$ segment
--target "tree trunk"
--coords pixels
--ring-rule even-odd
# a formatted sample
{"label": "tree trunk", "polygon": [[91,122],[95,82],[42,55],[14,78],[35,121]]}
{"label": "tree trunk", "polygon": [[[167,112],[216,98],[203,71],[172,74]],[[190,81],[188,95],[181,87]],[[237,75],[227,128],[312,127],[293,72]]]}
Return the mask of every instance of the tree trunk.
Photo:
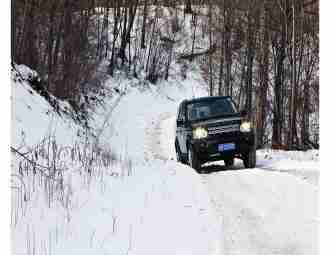
{"label": "tree trunk", "polygon": [[191,0],[186,0],[185,3],[186,3],[185,6],[184,13],[187,14],[192,14],[193,13],[191,4]]}
{"label": "tree trunk", "polygon": [[[123,62],[124,62],[127,60],[126,53],[126,48],[131,39],[131,31],[133,27],[134,21],[136,14],[137,9],[139,0],[135,0],[135,1],[131,3],[128,9],[129,13],[128,13],[127,12],[127,8],[125,8],[124,24],[123,29],[121,45],[119,52],[119,55]],[[128,20],[127,19],[127,14],[128,14]]]}
{"label": "tree trunk", "polygon": [[[274,92],[274,100],[273,123],[273,127],[272,144],[274,147],[282,145],[282,129],[283,115],[282,113],[283,99],[282,97],[284,68],[285,52],[286,36],[285,31],[286,31],[284,22],[282,22],[282,26],[281,31],[280,40],[279,44],[275,41],[276,59],[275,85]],[[272,40],[277,40],[277,37]]]}
{"label": "tree trunk", "polygon": [[245,108],[247,111],[249,119],[251,119],[252,115],[252,94],[253,90],[252,86],[253,76],[253,67],[254,53],[254,49],[253,34],[254,32],[252,28],[252,16],[253,14],[250,8],[248,15],[247,39],[247,62],[246,83],[246,101]]}
{"label": "tree trunk", "polygon": [[[212,56],[213,54],[211,50],[209,54],[208,53],[209,63],[209,86],[210,96],[213,96],[213,67]],[[212,4],[210,0],[209,7],[209,14],[208,12],[209,18],[209,44],[210,50],[212,47],[212,43],[213,45],[212,39],[213,41],[212,34]]]}
{"label": "tree trunk", "polygon": [[226,69],[225,78],[225,83],[226,95],[231,95],[231,75],[232,61],[231,42],[230,44],[231,36],[231,30],[230,13],[229,15],[230,10],[228,2],[228,0],[224,0],[225,18],[224,22],[225,36],[225,50],[224,48],[225,54]]}
{"label": "tree trunk", "polygon": [[144,0],[143,18],[143,19],[141,35],[141,49],[145,49],[146,48],[145,43],[145,36],[146,26],[147,14],[148,14],[147,10],[148,0]]}
{"label": "tree trunk", "polygon": [[288,141],[288,145],[289,149],[293,149],[295,143],[294,138],[294,137],[296,133],[296,41],[295,20],[295,5],[293,0],[292,7],[292,62],[291,69],[292,73],[291,84],[290,107],[290,120]]}
{"label": "tree trunk", "polygon": [[264,143],[263,139],[265,132],[266,117],[267,103],[267,95],[268,85],[269,75],[268,77],[269,67],[269,32],[266,26],[268,24],[268,20],[267,7],[266,2],[264,2],[264,7],[262,19],[263,34],[262,43],[262,49],[260,62],[259,67],[259,73],[260,81],[257,100],[258,100],[257,113],[256,119],[257,119],[256,123],[256,127],[258,131],[257,134],[257,142],[259,149]]}

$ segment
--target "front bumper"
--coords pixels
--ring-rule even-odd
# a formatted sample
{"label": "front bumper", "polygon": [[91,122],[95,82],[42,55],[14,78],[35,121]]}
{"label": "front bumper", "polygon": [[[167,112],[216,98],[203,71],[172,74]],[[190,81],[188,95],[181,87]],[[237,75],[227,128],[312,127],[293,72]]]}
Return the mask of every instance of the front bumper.
{"label": "front bumper", "polygon": [[[232,157],[236,157],[240,158],[255,146],[255,135],[253,131],[248,133],[244,133],[237,131],[239,132],[233,132],[219,135],[215,136],[210,136],[206,138],[202,139],[192,139],[191,143],[200,161],[204,163],[210,161],[223,160]],[[224,144],[227,143],[235,143],[235,149],[221,152],[217,149],[219,144]]]}

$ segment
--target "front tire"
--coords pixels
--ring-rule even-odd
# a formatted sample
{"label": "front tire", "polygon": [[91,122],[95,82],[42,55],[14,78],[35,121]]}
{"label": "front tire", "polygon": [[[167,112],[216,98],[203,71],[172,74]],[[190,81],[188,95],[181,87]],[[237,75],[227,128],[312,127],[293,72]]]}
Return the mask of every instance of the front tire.
{"label": "front tire", "polygon": [[175,142],[175,146],[176,154],[177,162],[182,163],[183,163],[182,155],[178,144],[178,143],[177,139]]}
{"label": "front tire", "polygon": [[234,163],[234,158],[227,158],[229,159],[225,159],[224,162],[226,167],[233,167]]}
{"label": "front tire", "polygon": [[244,156],[243,161],[245,168],[255,168],[256,164],[256,149],[255,147],[252,149]]}
{"label": "front tire", "polygon": [[188,151],[188,162],[190,166],[191,167],[197,171],[199,174],[201,171],[201,163],[196,154],[192,146],[189,146]]}

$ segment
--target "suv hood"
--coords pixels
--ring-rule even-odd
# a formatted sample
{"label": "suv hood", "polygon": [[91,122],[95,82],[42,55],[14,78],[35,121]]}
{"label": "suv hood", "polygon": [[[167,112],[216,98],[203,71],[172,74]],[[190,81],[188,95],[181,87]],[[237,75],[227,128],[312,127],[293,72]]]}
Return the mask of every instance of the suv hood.
{"label": "suv hood", "polygon": [[205,127],[212,126],[220,126],[234,124],[240,124],[243,118],[238,115],[231,116],[221,117],[210,118],[212,119],[210,119],[197,121],[191,122],[191,126],[193,127],[197,127],[201,126]]}

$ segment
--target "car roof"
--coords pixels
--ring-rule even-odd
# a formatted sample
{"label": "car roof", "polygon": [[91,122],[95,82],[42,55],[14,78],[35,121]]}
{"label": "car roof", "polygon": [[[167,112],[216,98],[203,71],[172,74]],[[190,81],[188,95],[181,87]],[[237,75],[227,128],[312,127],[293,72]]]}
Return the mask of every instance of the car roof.
{"label": "car roof", "polygon": [[209,96],[207,97],[203,97],[195,98],[187,100],[187,99],[182,102],[186,104],[190,103],[194,103],[204,101],[218,99],[232,98],[229,96]]}

